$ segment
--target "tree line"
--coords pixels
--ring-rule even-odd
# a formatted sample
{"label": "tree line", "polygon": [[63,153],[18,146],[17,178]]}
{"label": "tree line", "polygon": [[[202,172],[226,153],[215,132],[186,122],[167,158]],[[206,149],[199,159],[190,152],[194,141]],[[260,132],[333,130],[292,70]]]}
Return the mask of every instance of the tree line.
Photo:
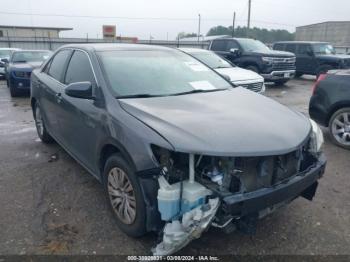
{"label": "tree line", "polygon": [[[219,25],[211,28],[205,36],[226,35],[237,37],[246,37],[256,39],[261,41],[265,43],[272,43],[278,41],[290,41],[295,39],[295,33],[290,33],[289,31],[280,29],[274,30],[276,29],[271,29],[259,28],[255,27],[248,30],[247,27],[242,27],[238,26],[233,33],[232,26],[227,27]],[[182,32],[178,34],[178,38],[180,39],[188,37],[195,37],[198,35],[195,33],[188,33]]]}

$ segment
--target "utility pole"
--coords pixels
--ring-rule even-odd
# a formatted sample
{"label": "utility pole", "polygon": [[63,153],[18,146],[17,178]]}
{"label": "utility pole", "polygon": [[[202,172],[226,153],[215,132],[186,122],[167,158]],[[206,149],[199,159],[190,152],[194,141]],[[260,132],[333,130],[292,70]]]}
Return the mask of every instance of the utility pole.
{"label": "utility pole", "polygon": [[198,43],[200,40],[200,36],[201,22],[201,16],[202,15],[198,14],[199,19],[198,22],[198,35],[197,33],[198,41],[197,39]]}
{"label": "utility pole", "polygon": [[247,0],[249,1],[248,6],[248,21],[247,28],[249,31],[250,27],[251,13],[251,0]]}
{"label": "utility pole", "polygon": [[234,37],[235,27],[236,13],[237,12],[234,12],[233,17],[232,32],[232,37]]}

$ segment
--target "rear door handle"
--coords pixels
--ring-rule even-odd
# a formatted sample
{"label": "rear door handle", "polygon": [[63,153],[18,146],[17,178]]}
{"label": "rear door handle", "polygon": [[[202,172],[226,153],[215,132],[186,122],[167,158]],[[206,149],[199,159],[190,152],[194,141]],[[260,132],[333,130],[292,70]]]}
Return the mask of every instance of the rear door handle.
{"label": "rear door handle", "polygon": [[61,93],[56,93],[56,95],[55,95],[57,103],[61,103],[62,101],[62,97]]}

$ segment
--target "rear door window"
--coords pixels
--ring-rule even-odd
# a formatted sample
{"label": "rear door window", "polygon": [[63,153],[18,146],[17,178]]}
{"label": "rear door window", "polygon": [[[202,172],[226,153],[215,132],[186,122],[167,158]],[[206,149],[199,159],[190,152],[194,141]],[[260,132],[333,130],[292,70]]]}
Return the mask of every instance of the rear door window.
{"label": "rear door window", "polygon": [[227,42],[226,46],[226,50],[224,51],[230,51],[230,49],[239,49],[239,46],[236,41],[229,40],[225,41]]}
{"label": "rear door window", "polygon": [[47,70],[48,75],[49,75],[59,81],[62,82],[63,73],[64,73],[67,61],[70,56],[71,52],[71,50],[66,49],[68,50],[63,50],[58,52],[53,58],[50,63],[50,65],[48,69]]}
{"label": "rear door window", "polygon": [[95,80],[92,68],[91,67],[90,61],[87,54],[84,52],[76,50],[73,54],[70,60],[65,77],[65,84],[69,84],[77,82],[83,82],[87,81],[93,84],[95,83]]}
{"label": "rear door window", "polygon": [[310,53],[311,52],[312,52],[311,46],[307,44],[302,44],[298,46],[298,48],[297,53],[302,55],[306,55]]}
{"label": "rear door window", "polygon": [[286,44],[286,46],[285,51],[293,53],[296,53],[296,44]]}

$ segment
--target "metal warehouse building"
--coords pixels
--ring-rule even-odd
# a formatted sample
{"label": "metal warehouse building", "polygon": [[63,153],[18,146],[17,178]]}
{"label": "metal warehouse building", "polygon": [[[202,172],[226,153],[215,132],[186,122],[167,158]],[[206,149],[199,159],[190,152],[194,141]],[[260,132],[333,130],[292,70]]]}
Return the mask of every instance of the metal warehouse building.
{"label": "metal warehouse building", "polygon": [[326,22],[308,25],[302,26],[296,28],[296,40],[301,41],[320,41],[329,42],[336,46],[350,46],[350,21],[334,21],[330,22]]}
{"label": "metal warehouse building", "polygon": [[59,33],[62,31],[72,30],[72,28],[68,28],[46,27],[38,27],[22,26],[18,26],[0,25],[0,37],[40,37],[53,38],[57,38],[59,37]]}

